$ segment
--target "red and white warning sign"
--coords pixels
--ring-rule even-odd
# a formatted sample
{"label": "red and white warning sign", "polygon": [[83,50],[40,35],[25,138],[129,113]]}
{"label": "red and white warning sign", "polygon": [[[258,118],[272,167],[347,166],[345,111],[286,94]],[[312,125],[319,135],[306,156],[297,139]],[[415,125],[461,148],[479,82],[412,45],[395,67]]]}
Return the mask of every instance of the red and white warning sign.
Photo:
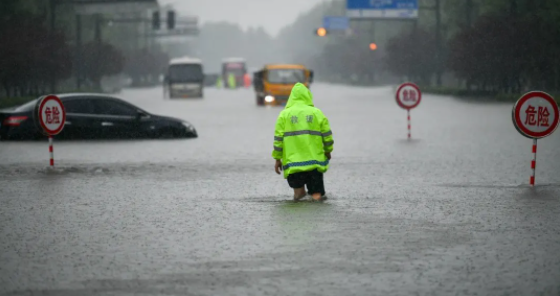
{"label": "red and white warning sign", "polygon": [[536,92],[530,92],[521,97],[514,106],[512,112],[513,112],[512,117],[514,125],[521,134],[529,138],[537,139],[546,137],[552,134],[558,126],[559,120],[559,107],[553,98],[547,93],[535,91]]}
{"label": "red and white warning sign", "polygon": [[409,83],[404,83],[399,86],[396,93],[396,99],[397,103],[401,108],[409,110],[414,108],[418,106],[421,102],[422,94],[419,87],[415,84],[407,82]]}
{"label": "red and white warning sign", "polygon": [[533,152],[533,159],[531,163],[532,174],[530,178],[530,185],[535,186],[537,151],[537,139],[543,138],[552,134],[558,126],[559,122],[559,108],[557,103],[549,94],[538,91],[530,92],[522,96],[513,107],[512,112],[512,120],[515,127],[523,136],[533,139],[532,154]]}
{"label": "red and white warning sign", "polygon": [[398,105],[402,108],[407,110],[408,135],[408,139],[411,139],[411,121],[410,110],[416,107],[420,104],[422,98],[422,94],[419,87],[413,83],[408,82],[402,84],[397,88],[396,97],[396,101]]}
{"label": "red and white warning sign", "polygon": [[35,111],[37,115],[36,125],[41,128],[42,132],[48,136],[49,144],[50,166],[54,168],[54,158],[53,137],[61,132],[65,126],[66,118],[65,108],[61,100],[57,96],[49,95],[39,99],[35,108]]}
{"label": "red and white warning sign", "polygon": [[66,116],[64,107],[61,100],[57,97],[53,95],[50,95],[43,98],[38,102],[39,106],[38,111],[38,115],[39,123],[43,131],[46,135],[53,136],[59,134],[63,129],[65,124]]}

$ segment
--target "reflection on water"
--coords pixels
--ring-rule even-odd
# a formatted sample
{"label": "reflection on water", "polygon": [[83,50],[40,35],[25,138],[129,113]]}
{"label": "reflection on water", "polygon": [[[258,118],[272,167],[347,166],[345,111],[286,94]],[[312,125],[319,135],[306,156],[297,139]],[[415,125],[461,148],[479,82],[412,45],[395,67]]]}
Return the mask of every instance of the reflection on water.
{"label": "reflection on water", "polygon": [[273,215],[272,220],[279,229],[284,235],[282,236],[284,244],[289,245],[303,245],[312,242],[316,233],[315,230],[321,229],[331,221],[333,209],[333,205],[326,202],[313,202],[308,199],[296,202],[294,201],[286,201],[275,206],[273,210]]}

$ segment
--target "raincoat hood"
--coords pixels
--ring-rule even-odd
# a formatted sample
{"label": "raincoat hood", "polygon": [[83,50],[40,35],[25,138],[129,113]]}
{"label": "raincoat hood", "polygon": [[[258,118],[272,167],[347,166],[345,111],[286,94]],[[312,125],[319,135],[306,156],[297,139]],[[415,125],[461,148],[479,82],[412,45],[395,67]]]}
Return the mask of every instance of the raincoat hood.
{"label": "raincoat hood", "polygon": [[296,83],[293,88],[292,87],[291,93],[285,108],[289,108],[297,104],[303,104],[309,106],[314,107],[312,94],[309,90],[304,84],[300,83]]}

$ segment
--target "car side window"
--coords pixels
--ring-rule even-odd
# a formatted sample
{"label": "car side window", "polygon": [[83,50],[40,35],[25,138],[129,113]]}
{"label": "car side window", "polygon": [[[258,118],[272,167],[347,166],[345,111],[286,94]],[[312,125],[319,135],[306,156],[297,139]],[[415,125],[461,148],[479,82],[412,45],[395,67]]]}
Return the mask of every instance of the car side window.
{"label": "car side window", "polygon": [[92,114],[94,113],[93,106],[91,100],[87,99],[72,99],[68,100],[64,100],[63,103],[66,113],[83,114]]}
{"label": "car side window", "polygon": [[94,101],[95,109],[95,113],[101,115],[125,116],[136,116],[138,112],[137,109],[124,103],[111,99],[95,99]]}

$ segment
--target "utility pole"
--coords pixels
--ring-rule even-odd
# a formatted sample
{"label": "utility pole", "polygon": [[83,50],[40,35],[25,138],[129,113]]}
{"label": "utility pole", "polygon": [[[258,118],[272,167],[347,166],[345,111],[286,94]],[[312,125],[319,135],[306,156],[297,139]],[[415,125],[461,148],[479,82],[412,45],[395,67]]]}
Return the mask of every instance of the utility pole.
{"label": "utility pole", "polygon": [[440,0],[435,0],[436,26],[436,83],[438,87],[442,86],[442,60],[441,27],[441,11]]}

